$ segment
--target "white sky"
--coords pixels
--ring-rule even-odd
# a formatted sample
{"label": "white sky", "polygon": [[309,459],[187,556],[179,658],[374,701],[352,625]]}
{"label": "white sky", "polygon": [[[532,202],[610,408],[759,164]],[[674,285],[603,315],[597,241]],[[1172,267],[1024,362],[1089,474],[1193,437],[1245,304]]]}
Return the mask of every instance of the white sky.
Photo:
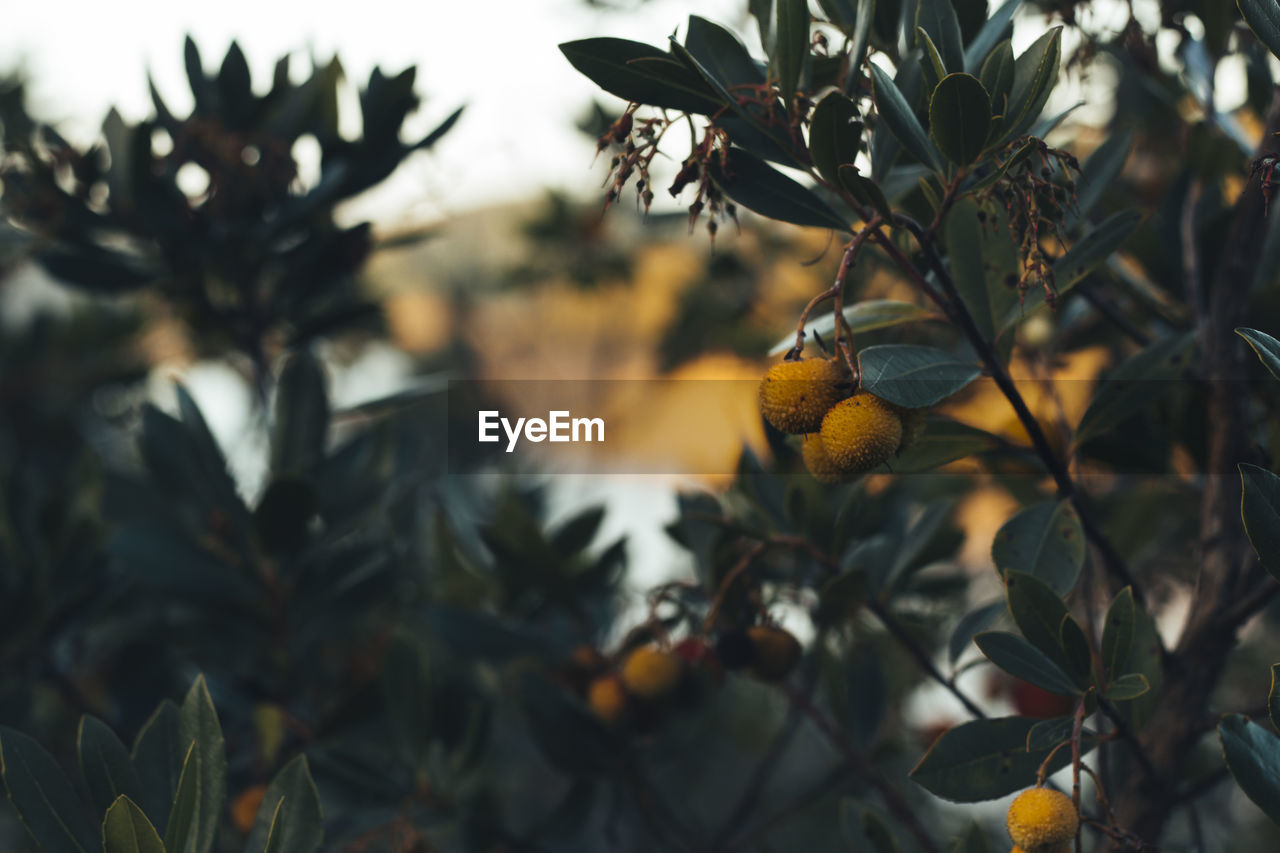
{"label": "white sky", "polygon": [[300,70],[311,52],[324,61],[337,51],[351,79],[362,82],[375,64],[391,72],[418,65],[418,92],[428,98],[412,128],[421,134],[444,118],[457,104],[468,104],[463,119],[432,153],[413,160],[382,195],[376,213],[392,210],[410,220],[432,219],[489,203],[527,196],[548,185],[575,190],[594,189],[604,175],[590,168],[595,146],[573,128],[573,120],[598,90],[567,63],[556,47],[561,41],[610,34],[665,45],[666,37],[693,12],[732,26],[743,24],[746,4],[740,0],[655,0],[628,11],[595,11],[579,0],[492,0],[480,3],[433,0],[412,4],[387,0],[302,3],[295,0],[225,0],[213,5],[167,0],[122,0],[112,3],[67,0],[61,3],[11,3],[0,20],[0,70],[21,61],[31,77],[31,105],[37,116],[55,123],[78,142],[92,137],[108,107],[115,104],[128,119],[139,119],[152,114],[145,76],[149,67],[164,98],[177,111],[190,105],[181,44],[187,32],[195,36],[207,69],[217,68],[232,37],[244,48],[258,89],[267,87],[277,57],[294,50]]}

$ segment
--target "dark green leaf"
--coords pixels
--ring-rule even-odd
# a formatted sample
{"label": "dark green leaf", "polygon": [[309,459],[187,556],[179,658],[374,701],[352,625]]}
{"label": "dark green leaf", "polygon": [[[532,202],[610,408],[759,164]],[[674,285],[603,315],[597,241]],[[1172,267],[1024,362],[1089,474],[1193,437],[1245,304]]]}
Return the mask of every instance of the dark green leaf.
{"label": "dark green leaf", "polygon": [[1157,341],[1119,365],[1101,381],[1076,431],[1075,440],[1078,445],[1107,432],[1148,407],[1166,393],[1178,387],[1187,374],[1191,360],[1191,351],[1196,341],[1195,332],[1189,332]]}
{"label": "dark green leaf", "polygon": [[978,33],[965,50],[965,69],[971,73],[983,67],[993,47],[1002,41],[1008,39],[1013,15],[1021,5],[1022,0],[1007,0],[997,11],[989,16]]}
{"label": "dark green leaf", "polygon": [[949,662],[954,666],[973,640],[974,635],[990,627],[1006,609],[1005,601],[1000,599],[974,609],[961,618],[953,630],[948,643]]}
{"label": "dark green leaf", "polygon": [[159,832],[165,832],[169,813],[186,753],[179,734],[177,705],[165,699],[143,726],[135,740],[131,755],[143,792],[142,806]]}
{"label": "dark green leaf", "polygon": [[876,0],[857,0],[856,21],[851,38],[849,55],[852,71],[849,76],[849,81],[846,87],[846,94],[852,94],[856,83],[860,76],[859,72],[867,51],[868,40],[876,11]]}
{"label": "dark green leaf", "polygon": [[909,345],[878,345],[861,350],[858,354],[862,388],[878,397],[905,408],[921,408],[931,406],[945,399],[963,388],[979,375],[980,371],[975,363],[957,359],[945,351],[932,347]]}
{"label": "dark green leaf", "polygon": [[1060,596],[1065,596],[1075,585],[1084,561],[1086,550],[1083,533],[1077,513],[1068,501],[1052,501],[1034,505],[1023,510],[1005,522],[995,536],[992,547],[992,556],[997,568],[1002,574],[1012,571],[1024,572],[1032,575],[1047,585]]}
{"label": "dark green leaf", "polygon": [[858,112],[852,100],[838,92],[832,92],[823,98],[814,109],[810,122],[809,141],[810,157],[814,166],[822,177],[833,183],[838,180],[838,167],[843,164],[852,164],[859,151],[863,126],[858,119]]}
{"label": "dark green leaf", "polygon": [[877,112],[891,134],[903,148],[925,165],[940,171],[942,166],[939,156],[911,107],[893,80],[875,64],[871,63]]}
{"label": "dark green leaf", "polygon": [[34,257],[50,275],[65,283],[98,293],[111,295],[139,289],[153,283],[160,273],[146,258],[90,244],[71,247],[54,245],[39,251]]}
{"label": "dark green leaf", "polygon": [[194,98],[194,114],[208,114],[213,112],[214,106],[211,102],[211,86],[205,75],[199,51],[193,39],[188,34],[184,42],[184,62],[189,84]]}
{"label": "dark green leaf", "polygon": [[1280,739],[1243,715],[1233,714],[1223,718],[1218,728],[1224,758],[1232,775],[1241,789],[1273,822],[1280,823]]}
{"label": "dark green leaf", "polygon": [[1247,534],[1264,568],[1275,577],[1280,578],[1280,476],[1260,467],[1243,462],[1239,467],[1242,479],[1243,492],[1241,512]]}
{"label": "dark green leaf", "polygon": [[237,42],[233,40],[228,49],[216,79],[225,120],[231,130],[242,130],[251,110],[253,97],[249,67],[244,54]]}
{"label": "dark green leaf", "polygon": [[[940,319],[939,315],[912,303],[877,299],[858,302],[845,308],[842,313],[854,334],[915,322]],[[828,336],[834,329],[834,314],[826,314],[806,325],[806,339],[813,339],[814,335]],[[769,355],[776,355],[791,349],[795,342],[795,334],[791,333],[776,344],[769,350]]]}
{"label": "dark green leaf", "polygon": [[140,807],[127,796],[121,795],[106,810],[102,826],[103,846],[104,853],[165,853],[165,848],[156,830]]}
{"label": "dark green leaf", "polygon": [[869,850],[875,853],[899,853],[899,848],[892,833],[883,819],[872,810],[866,810],[862,818],[862,830],[870,845]]}
{"label": "dark green leaf", "polygon": [[1241,327],[1235,330],[1238,335],[1245,339],[1271,374],[1280,380],[1280,341],[1268,334],[1254,329]]}
{"label": "dark green leaf", "polygon": [[1079,695],[1080,691],[1070,676],[1044,654],[1020,636],[1006,632],[993,631],[976,634],[974,642],[988,659],[997,666],[1015,677],[1055,694],[1071,696]]}
{"label": "dark green leaf", "polygon": [[956,165],[966,166],[975,161],[984,148],[990,125],[990,99],[982,84],[973,76],[962,73],[953,73],[944,78],[934,91],[930,103],[930,134],[939,151]]}
{"label": "dark green leaf", "polygon": [[861,175],[855,166],[847,164],[839,167],[839,184],[849,191],[860,204],[870,208],[872,212],[878,214],[886,221],[890,221],[893,217],[889,202],[880,187],[871,179]]}
{"label": "dark green leaf", "polygon": [[311,472],[325,457],[330,416],[324,369],[319,360],[307,350],[294,355],[285,366],[280,377],[275,408],[275,423],[272,435],[272,469],[274,473],[299,475]]}
{"label": "dark green leaf", "polygon": [[560,49],[572,65],[604,90],[624,100],[684,112],[703,114],[715,112],[724,105],[700,77],[660,49],[646,44],[617,38],[592,38],[560,44]]}
{"label": "dark green leaf", "polygon": [[1122,701],[1135,699],[1142,696],[1150,691],[1150,685],[1145,676],[1139,673],[1129,673],[1112,680],[1105,692],[1106,698],[1115,701]]}
{"label": "dark green leaf", "polygon": [[214,844],[226,794],[226,759],[225,742],[217,715],[204,676],[199,675],[185,697],[179,712],[179,733],[182,744],[194,743],[198,745],[199,772],[198,779],[198,801],[187,845],[182,853],[209,853]]}
{"label": "dark green leaf", "polygon": [[[1261,42],[1276,56],[1280,56],[1280,7],[1272,0],[1237,0],[1237,4],[1243,18]],[[1280,809],[1268,812],[1274,820]]]}
{"label": "dark green leaf", "polygon": [[950,853],[992,853],[986,834],[979,823],[972,823],[964,834],[958,838]]}
{"label": "dark green leaf", "polygon": [[1146,610],[1138,608],[1135,612],[1133,637],[1129,657],[1122,670],[1126,673],[1139,673],[1145,676],[1151,687],[1151,691],[1134,700],[1116,703],[1117,709],[1135,729],[1141,729],[1150,718],[1160,698],[1160,689],[1163,677],[1160,639],[1154,620]]}
{"label": "dark green leaf", "polygon": [[927,418],[924,434],[912,446],[873,470],[878,473],[894,473],[903,474],[930,471],[954,461],[991,450],[999,446],[999,440],[990,434],[946,417],[930,414]]}
{"label": "dark green leaf", "polygon": [[[1048,756],[1049,750],[1026,751],[1028,733],[1038,721],[1030,718],[1008,717],[973,721],[952,728],[940,737],[910,773],[912,779],[937,796],[956,802],[977,802],[998,798],[1034,784],[1038,769]],[[1059,750],[1048,766],[1051,773],[1064,766],[1071,761],[1070,750]]]}
{"label": "dark green leaf", "polygon": [[914,24],[925,31],[936,46],[948,71],[956,72],[964,70],[964,51],[959,23],[951,0],[919,0]]}
{"label": "dark green leaf", "polygon": [[551,537],[551,544],[563,557],[570,557],[580,553],[588,547],[594,539],[605,514],[604,507],[592,507],[575,516],[562,524]]}
{"label": "dark green leaf", "polygon": [[773,26],[774,19],[773,8],[773,0],[748,0],[749,12],[755,20],[759,31],[761,47],[767,54],[771,53],[774,39]]}
{"label": "dark green leaf", "polygon": [[1080,178],[1076,181],[1077,187],[1076,206],[1067,211],[1066,228],[1073,228],[1077,223],[1086,221],[1089,214],[1100,201],[1105,192],[1112,187],[1123,170],[1132,145],[1133,132],[1127,131],[1112,135],[1097,148],[1083,165]]}
{"label": "dark green leaf", "polygon": [[1006,571],[1005,576],[1006,596],[1011,616],[1024,637],[1065,672],[1070,672],[1071,664],[1061,646],[1061,626],[1068,613],[1065,603],[1052,589],[1033,575],[1017,571]]}
{"label": "dark green leaf", "polygon": [[1010,40],[1006,39],[998,44],[983,63],[979,77],[990,98],[991,110],[995,115],[1006,116],[1014,79],[1015,61]]}
{"label": "dark green leaf", "polygon": [[77,735],[77,752],[80,768],[96,815],[104,814],[122,795],[136,802],[140,800],[142,788],[128,751],[116,734],[99,719],[85,715],[81,719]]}
{"label": "dark green leaf", "polygon": [[1063,619],[1059,628],[1059,644],[1063,649],[1068,665],[1067,671],[1075,680],[1078,686],[1089,686],[1093,681],[1093,666],[1091,649],[1088,640],[1079,624],[1069,613]]}
{"label": "dark green leaf", "polygon": [[961,199],[953,207],[944,224],[944,243],[951,267],[951,275],[956,288],[984,339],[990,341],[994,339],[996,318],[987,266],[983,256],[983,230],[978,218],[979,208],[971,199]]}
{"label": "dark green leaf", "polygon": [[696,15],[689,15],[684,48],[711,77],[725,89],[751,84],[762,84],[766,81],[764,73],[739,39],[728,29]]}
{"label": "dark green leaf", "polygon": [[924,85],[924,92],[932,93],[948,72],[940,54],[929,35],[921,28],[917,28],[917,33],[920,46],[924,54],[920,64]]}
{"label": "dark green leaf", "polygon": [[526,671],[518,678],[519,702],[534,742],[547,760],[559,770],[574,776],[593,776],[605,774],[616,768],[626,755],[617,737],[578,702],[573,699],[563,686],[554,683],[541,673]]}
{"label": "dark green leaf", "polygon": [[1111,603],[1106,616],[1101,643],[1101,658],[1103,671],[1100,675],[1105,682],[1123,674],[1131,650],[1135,627],[1135,606],[1132,588],[1127,586],[1117,594]]}
{"label": "dark green leaf", "polygon": [[306,758],[300,755],[284,766],[270,783],[257,813],[245,850],[249,853],[311,853],[320,847],[323,839],[323,823],[319,795],[310,773]]}
{"label": "dark green leaf", "polygon": [[54,759],[34,740],[12,729],[0,725],[0,770],[10,802],[24,825],[45,853],[91,853],[99,848],[99,836],[94,824],[88,820],[71,784]]}
{"label": "dark green leaf", "polygon": [[722,168],[718,160],[712,163],[711,174],[718,187],[732,200],[763,216],[797,225],[850,231],[849,222],[810,190],[770,166],[762,160],[740,149],[734,148],[728,151]]}
{"label": "dark green leaf", "polygon": [[1070,740],[1073,734],[1075,721],[1073,716],[1067,716],[1041,720],[1028,733],[1026,746],[1029,751],[1048,750]]}
{"label": "dark green leaf", "polygon": [[801,80],[802,72],[810,54],[810,18],[807,0],[776,0],[776,34],[774,50],[771,57],[777,75],[779,89],[784,101],[790,104]]}
{"label": "dark green leaf", "polygon": [[1039,116],[1057,80],[1062,26],[1052,29],[1029,47],[1016,61],[1009,109],[1006,114],[1002,140],[1010,140],[1024,133]]}
{"label": "dark green leaf", "polygon": [[199,836],[201,800],[200,781],[201,775],[200,744],[191,740],[183,760],[171,807],[167,815],[164,844],[168,853],[196,853],[200,848]]}

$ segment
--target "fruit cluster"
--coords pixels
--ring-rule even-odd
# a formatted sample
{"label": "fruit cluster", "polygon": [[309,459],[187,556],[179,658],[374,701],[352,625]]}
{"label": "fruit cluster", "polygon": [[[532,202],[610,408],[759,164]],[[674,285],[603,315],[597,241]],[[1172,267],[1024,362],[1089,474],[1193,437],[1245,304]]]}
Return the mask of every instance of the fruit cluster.
{"label": "fruit cluster", "polygon": [[1011,853],[1071,853],[1073,840],[1079,828],[1079,816],[1073,800],[1061,792],[1046,788],[1037,787],[1023,792],[1013,801],[1008,811],[1006,821],[1009,834],[1014,843]]}
{"label": "fruit cluster", "polygon": [[840,482],[873,469],[914,444],[923,431],[926,416],[923,410],[898,407],[862,390],[855,390],[847,371],[838,359],[811,358],[779,362],[767,372],[759,388],[759,404],[762,415],[772,426],[785,433],[803,435],[802,457],[807,469],[821,482]]}
{"label": "fruit cluster", "polygon": [[654,643],[637,646],[610,658],[587,646],[574,650],[567,667],[570,682],[579,689],[593,715],[608,726],[619,727],[625,724],[638,731],[650,731],[657,727],[669,707],[692,704],[703,684],[721,681],[726,670],[743,669],[755,677],[768,682],[782,681],[794,670],[802,655],[801,644],[786,630],[772,625],[755,625],[744,630],[723,632],[713,643],[702,637],[688,637],[669,647]]}

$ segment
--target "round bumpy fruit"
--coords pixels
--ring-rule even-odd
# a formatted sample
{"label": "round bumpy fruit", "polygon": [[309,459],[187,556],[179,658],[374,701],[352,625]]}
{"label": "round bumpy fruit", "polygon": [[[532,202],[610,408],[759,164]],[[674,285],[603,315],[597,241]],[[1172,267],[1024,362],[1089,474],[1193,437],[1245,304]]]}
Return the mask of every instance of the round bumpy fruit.
{"label": "round bumpy fruit", "polygon": [[1017,845],[1012,846],[1010,853],[1073,853],[1074,847],[1069,841],[1062,844],[1043,849],[1035,850],[1025,850]]}
{"label": "round bumpy fruit", "polygon": [[608,675],[593,680],[587,690],[587,702],[592,712],[599,720],[607,725],[616,725],[626,711],[627,697],[619,677],[615,675]]}
{"label": "round bumpy fruit", "polygon": [[629,694],[640,699],[652,701],[664,697],[674,689],[683,674],[683,664],[680,658],[655,646],[643,646],[632,651],[624,662],[620,674],[622,685]]}
{"label": "round bumpy fruit", "polygon": [[846,475],[828,455],[820,435],[816,433],[805,435],[802,444],[802,459],[806,468],[818,481],[826,483],[839,483],[847,479]]}
{"label": "round bumpy fruit", "polygon": [[899,450],[903,435],[903,425],[900,417],[889,404],[867,392],[860,392],[836,404],[823,419],[820,434],[826,455],[839,470],[848,475],[869,471],[887,460]]}
{"label": "round bumpy fruit", "polygon": [[847,377],[840,364],[834,359],[809,358],[804,360],[780,362],[769,369],[759,387],[758,397],[761,413],[772,426],[785,433],[800,434],[817,432],[827,411],[844,396],[839,383]]}
{"label": "round bumpy fruit", "polygon": [[1011,804],[1006,817],[1009,834],[1015,845],[1031,853],[1053,853],[1073,839],[1079,829],[1079,817],[1071,798],[1060,792],[1045,788],[1034,788],[1023,792]]}
{"label": "round bumpy fruit", "polygon": [[747,628],[747,634],[754,648],[754,659],[750,670],[758,677],[767,681],[780,681],[792,672],[799,661],[802,654],[801,646],[797,639],[788,632],[775,626],[760,625]]}

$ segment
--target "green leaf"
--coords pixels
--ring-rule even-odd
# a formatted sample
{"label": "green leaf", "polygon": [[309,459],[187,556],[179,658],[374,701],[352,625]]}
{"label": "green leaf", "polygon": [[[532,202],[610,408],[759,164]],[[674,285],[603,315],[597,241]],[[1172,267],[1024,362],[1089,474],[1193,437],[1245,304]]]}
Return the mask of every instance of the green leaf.
{"label": "green leaf", "polygon": [[625,758],[625,749],[613,732],[608,729],[579,702],[573,700],[565,688],[549,680],[544,674],[526,670],[519,676],[518,687],[519,704],[535,745],[551,765],[572,776],[597,776],[607,774],[618,766]]}
{"label": "green leaf", "polygon": [[141,799],[142,787],[126,747],[109,727],[96,718],[86,715],[81,718],[77,734],[77,753],[81,771],[97,816],[103,814],[123,796],[135,802]]}
{"label": "green leaf", "polygon": [[99,848],[99,837],[94,825],[87,818],[71,784],[54,759],[35,740],[12,729],[0,725],[0,772],[11,803],[24,825],[45,853],[89,853]]}
{"label": "green leaf", "polygon": [[1069,716],[1045,719],[1037,723],[1028,733],[1026,748],[1031,751],[1052,749],[1057,746],[1070,740],[1074,730],[1074,717]]}
{"label": "green leaf", "polygon": [[249,853],[312,853],[320,847],[323,839],[323,823],[319,796],[305,757],[300,755],[284,766],[270,783],[255,818],[254,825],[244,849]]}
{"label": "green leaf", "polygon": [[763,216],[796,225],[850,231],[849,222],[810,190],[775,169],[757,157],[737,148],[731,148],[726,154],[726,162],[722,167],[718,157],[711,165],[711,175],[717,186],[732,200]]}
{"label": "green leaf", "polygon": [[1088,640],[1079,624],[1072,615],[1067,614],[1059,624],[1059,645],[1063,650],[1069,666],[1066,671],[1073,676],[1078,686],[1086,687],[1093,682],[1093,666],[1091,649]]}
{"label": "green leaf", "polygon": [[1055,694],[1071,696],[1077,696],[1081,692],[1068,674],[1041,651],[1020,636],[1009,632],[992,631],[977,634],[973,641],[991,662],[1013,676]]}
{"label": "green leaf", "polygon": [[1268,693],[1268,715],[1274,728],[1280,730],[1280,664],[1273,664],[1270,669],[1271,681]]}
{"label": "green leaf", "polygon": [[998,448],[1001,442],[991,434],[943,416],[929,414],[924,432],[914,445],[873,470],[877,473],[893,473],[904,474],[930,471],[954,461]]}
{"label": "green leaf", "polygon": [[959,23],[951,0],[919,0],[914,24],[925,31],[936,46],[948,71],[958,72],[964,69],[964,51]]}
{"label": "green leaf", "polygon": [[682,112],[706,114],[719,110],[724,104],[698,75],[657,47],[629,40],[614,38],[592,38],[563,43],[558,47],[572,65],[604,90],[624,100]]}
{"label": "green leaf", "polygon": [[104,853],[165,853],[165,847],[156,830],[140,807],[127,796],[121,794],[106,811],[102,827],[103,845]]}
{"label": "green leaf", "polygon": [[859,120],[857,109],[852,100],[838,92],[832,92],[823,98],[814,109],[810,120],[809,141],[810,157],[814,166],[822,177],[833,183],[838,182],[838,169],[843,164],[852,164],[859,151],[863,126]]}
{"label": "green leaf", "polygon": [[874,213],[878,213],[885,221],[889,221],[893,218],[889,202],[881,188],[871,179],[860,174],[855,166],[847,164],[839,167],[839,184],[849,191],[859,203],[870,208]]}
{"label": "green leaf", "polygon": [[1280,380],[1280,341],[1270,335],[1254,329],[1241,327],[1236,329],[1236,333],[1246,340],[1270,373]]}
{"label": "green leaf", "polygon": [[995,536],[992,547],[992,557],[998,570],[1003,574],[1013,571],[1028,573],[1047,585],[1059,596],[1065,596],[1075,585],[1084,562],[1086,547],[1078,515],[1066,500],[1039,503],[1023,509],[1003,524]]}
{"label": "green leaf", "polygon": [[[1237,0],[1237,4],[1243,18],[1261,42],[1276,56],[1280,56],[1280,7],[1272,0]],[[1269,812],[1275,821],[1275,813]]]}
{"label": "green leaf", "polygon": [[191,831],[183,848],[184,853],[209,853],[214,843],[226,794],[226,759],[225,742],[214,706],[204,676],[199,675],[185,697],[179,712],[179,733],[182,743],[195,743],[198,747],[197,803]]}
{"label": "green leaf", "polygon": [[1139,673],[1145,676],[1151,687],[1150,692],[1132,701],[1116,702],[1116,708],[1134,729],[1141,729],[1150,718],[1160,700],[1160,688],[1163,680],[1160,638],[1154,620],[1146,610],[1137,607],[1135,611],[1134,629],[1129,656],[1122,669],[1124,673]]}
{"label": "green leaf", "polygon": [[310,472],[323,461],[326,449],[330,418],[329,405],[323,366],[315,356],[305,350],[295,354],[285,366],[280,376],[275,405],[275,422],[272,434],[272,471],[277,474],[289,474],[298,475]]}
{"label": "green leaf", "polygon": [[166,850],[172,853],[195,853],[199,848],[200,841],[198,834],[200,821],[201,795],[200,787],[201,769],[200,744],[191,740],[185,755],[171,805],[167,815],[164,843]]}
{"label": "green leaf", "polygon": [[949,662],[954,666],[974,639],[975,634],[984,630],[996,621],[1005,610],[1006,606],[1004,599],[998,599],[971,611],[963,616],[952,631],[948,644]]}
{"label": "green leaf", "polygon": [[1061,645],[1061,628],[1063,621],[1069,614],[1064,602],[1052,589],[1033,575],[1017,571],[1006,571],[1005,576],[1006,597],[1012,618],[1024,637],[1065,672],[1071,672],[1072,665]]}
{"label": "green leaf", "polygon": [[981,373],[976,363],[958,359],[944,351],[933,347],[909,345],[878,345],[861,350],[858,354],[862,388],[878,397],[905,408],[921,408],[931,406],[945,399],[965,387]]}
{"label": "green leaf", "polygon": [[1005,128],[1001,141],[1007,141],[1024,133],[1039,116],[1057,79],[1062,26],[1052,29],[1029,47],[1016,61],[1009,109],[1005,117]]}
{"label": "green leaf", "polygon": [[938,154],[912,109],[893,80],[873,62],[871,66],[877,110],[889,131],[901,146],[922,163],[938,171],[942,171],[942,165]]}
{"label": "green leaf", "polygon": [[1081,222],[1086,222],[1089,214],[1122,172],[1132,146],[1133,131],[1126,131],[1109,136],[1090,156],[1082,166],[1081,175],[1077,181],[1076,208],[1068,210],[1065,225],[1069,230]]}
{"label": "green leaf", "polygon": [[1242,462],[1239,467],[1243,488],[1241,513],[1247,534],[1263,566],[1273,577],[1280,578],[1280,476],[1255,465]]}
{"label": "green leaf", "polygon": [[868,41],[876,10],[876,0],[858,0],[856,21],[851,38],[849,51],[850,65],[854,72],[849,75],[849,81],[846,87],[846,94],[852,94],[859,76],[857,72],[861,67],[867,51]]}
{"label": "green leaf", "polygon": [[683,47],[718,84],[726,89],[749,84],[764,84],[765,75],[740,40],[729,30],[697,15],[690,15]]}
{"label": "green leaf", "polygon": [[186,754],[186,747],[181,743],[178,721],[179,714],[176,704],[165,699],[141,728],[132,749],[131,758],[143,790],[142,806],[159,832],[165,832],[169,814]]}
{"label": "green leaf", "polygon": [[1119,365],[1102,380],[1076,430],[1075,441],[1077,447],[1092,438],[1110,431],[1134,415],[1144,410],[1166,393],[1178,387],[1190,367],[1192,349],[1196,341],[1195,331],[1160,339]]}
{"label": "green leaf", "polygon": [[983,63],[979,77],[990,98],[991,111],[997,115],[1003,116],[1007,115],[1016,65],[1010,40],[1006,39],[998,44]]}
{"label": "green leaf", "polygon": [[1139,673],[1128,673],[1113,680],[1105,691],[1106,698],[1115,701],[1123,701],[1135,699],[1146,694],[1150,691],[1150,684],[1145,676]]}
{"label": "green leaf", "polygon": [[1132,588],[1127,586],[1116,595],[1111,604],[1106,615],[1101,642],[1101,660],[1104,671],[1100,674],[1105,683],[1123,674],[1132,646],[1135,628],[1135,606]]}
{"label": "green leaf", "polygon": [[771,57],[777,75],[779,89],[785,103],[791,104],[800,82],[804,66],[810,54],[810,18],[807,0],[776,0],[776,36],[775,47]]}
{"label": "green leaf", "polygon": [[[1021,716],[972,721],[952,728],[939,738],[910,773],[912,779],[937,796],[956,802],[971,803],[999,798],[1033,784],[1038,770],[1049,754],[1049,749],[1028,751],[1026,745],[1028,734],[1039,721]],[[1053,773],[1071,761],[1070,750],[1059,750],[1048,766]]]}
{"label": "green leaf", "polygon": [[954,205],[944,224],[944,243],[951,267],[951,275],[956,288],[984,339],[990,341],[994,339],[996,319],[987,267],[983,254],[983,229],[978,219],[979,207],[973,200],[964,198]]}
{"label": "green leaf", "polygon": [[1243,715],[1233,714],[1222,718],[1218,728],[1224,759],[1232,775],[1241,789],[1273,822],[1280,823],[1280,739]]}
{"label": "green leaf", "polygon": [[1013,16],[1021,5],[1022,0],[1008,0],[989,16],[981,29],[965,50],[965,69],[971,73],[983,67],[993,47],[1002,41],[1007,41]]}
{"label": "green leaf", "polygon": [[940,54],[928,34],[921,28],[916,28],[920,46],[924,54],[920,66],[926,92],[932,93],[936,87],[948,72]]}
{"label": "green leaf", "polygon": [[[920,321],[941,319],[939,315],[913,303],[880,299],[858,302],[843,309],[843,316],[855,334]],[[817,335],[828,336],[833,332],[835,325],[834,314],[826,314],[806,325],[806,338],[811,340]],[[771,348],[768,355],[776,355],[791,349],[796,341],[793,332],[781,340]]]}
{"label": "green leaf", "polygon": [[862,830],[870,846],[869,849],[875,853],[899,853],[899,847],[892,833],[883,819],[874,810],[866,810],[862,817]]}
{"label": "green leaf", "polygon": [[966,166],[975,161],[983,150],[989,132],[991,115],[990,99],[984,87],[975,77],[964,73],[953,73],[943,78],[934,91],[930,101],[930,135],[941,153],[958,166]]}

